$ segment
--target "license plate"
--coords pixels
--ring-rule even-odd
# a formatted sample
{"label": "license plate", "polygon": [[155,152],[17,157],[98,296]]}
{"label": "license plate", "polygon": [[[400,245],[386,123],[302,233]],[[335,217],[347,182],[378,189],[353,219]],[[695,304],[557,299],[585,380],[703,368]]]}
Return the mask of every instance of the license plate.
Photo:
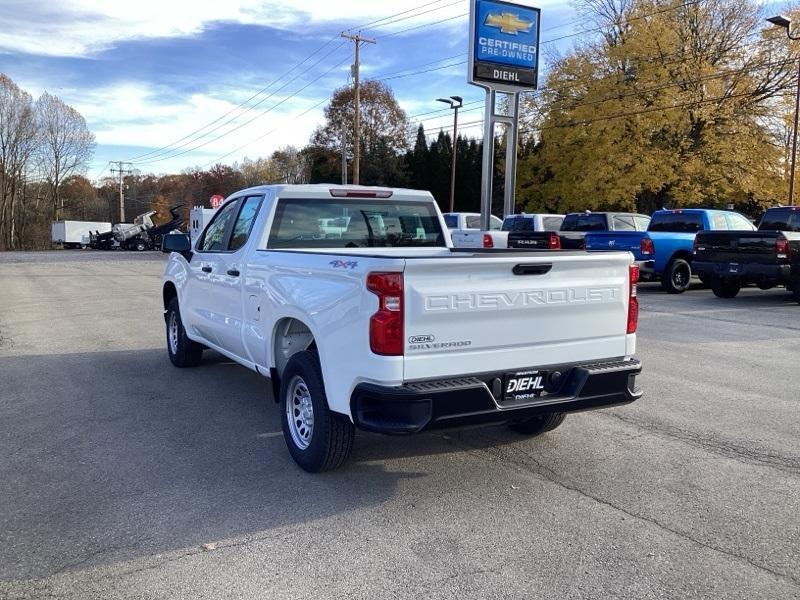
{"label": "license plate", "polygon": [[505,379],[504,398],[507,401],[520,401],[536,399],[546,395],[545,384],[547,382],[548,372],[539,370],[526,371],[507,374]]}
{"label": "license plate", "polygon": [[737,263],[730,263],[729,266],[729,273],[739,273],[740,265]]}

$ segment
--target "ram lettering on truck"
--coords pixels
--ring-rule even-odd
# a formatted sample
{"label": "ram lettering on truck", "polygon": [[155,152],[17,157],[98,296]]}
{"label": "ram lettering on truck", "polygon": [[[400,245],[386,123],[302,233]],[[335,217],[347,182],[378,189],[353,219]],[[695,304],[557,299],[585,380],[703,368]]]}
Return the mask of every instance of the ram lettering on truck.
{"label": "ram lettering on truck", "polygon": [[351,452],[355,428],[390,434],[409,434],[432,429],[503,421],[522,434],[537,435],[556,428],[568,413],[628,403],[642,396],[635,383],[642,365],[634,358],[638,312],[636,293],[638,270],[628,254],[453,248],[441,213],[430,193],[403,189],[307,185],[280,185],[249,188],[229,197],[195,241],[176,235],[165,238],[163,250],[171,253],[164,274],[163,295],[168,354],[175,367],[196,367],[209,348],[272,380],[273,397],[280,405],[283,434],[292,458],[311,473],[340,466]]}

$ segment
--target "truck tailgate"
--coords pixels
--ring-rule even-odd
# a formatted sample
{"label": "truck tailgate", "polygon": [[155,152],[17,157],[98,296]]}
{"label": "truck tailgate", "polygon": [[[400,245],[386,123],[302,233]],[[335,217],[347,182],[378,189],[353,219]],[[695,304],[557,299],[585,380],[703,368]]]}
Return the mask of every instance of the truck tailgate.
{"label": "truck tailgate", "polygon": [[628,268],[632,261],[630,253],[606,253],[591,255],[584,253],[533,252],[475,255],[405,261],[405,348],[404,378],[408,381],[437,377],[510,370],[626,356],[627,345]]}
{"label": "truck tailgate", "polygon": [[585,242],[586,250],[595,251],[608,251],[612,250],[623,251],[629,251],[637,255],[641,252],[642,239],[647,236],[647,232],[637,231],[615,231],[611,232],[590,232],[585,235]]}
{"label": "truck tailgate", "polygon": [[701,232],[697,234],[697,249],[696,260],[714,262],[723,262],[745,260],[750,263],[775,264],[777,260],[777,254],[775,248],[775,242],[782,234],[772,231],[722,231],[718,232]]}

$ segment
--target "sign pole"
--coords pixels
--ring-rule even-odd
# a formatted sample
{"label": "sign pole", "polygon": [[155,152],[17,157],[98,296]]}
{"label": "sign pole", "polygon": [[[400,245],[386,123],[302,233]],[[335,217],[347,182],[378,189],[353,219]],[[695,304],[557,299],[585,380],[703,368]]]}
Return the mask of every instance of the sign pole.
{"label": "sign pole", "polygon": [[504,217],[516,213],[515,206],[515,199],[519,130],[519,115],[520,93],[518,92],[513,94],[511,105],[512,112],[509,116],[513,117],[506,130],[506,160],[505,179],[504,202]]}
{"label": "sign pole", "polygon": [[484,113],[482,170],[481,191],[481,228],[486,231],[490,230],[493,185],[494,153],[494,131],[495,125],[494,114],[496,99],[496,91],[486,87],[486,97]]}

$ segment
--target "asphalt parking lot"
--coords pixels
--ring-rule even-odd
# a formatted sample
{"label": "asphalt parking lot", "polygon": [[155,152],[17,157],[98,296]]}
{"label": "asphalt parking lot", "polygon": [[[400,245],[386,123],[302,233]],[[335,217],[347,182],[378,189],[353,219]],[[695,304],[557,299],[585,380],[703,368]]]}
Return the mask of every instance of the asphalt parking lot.
{"label": "asphalt parking lot", "polygon": [[528,440],[501,426],[399,438],[358,433],[352,461],[342,470],[315,476],[301,471],[287,455],[268,381],[209,352],[198,370],[177,370],[170,365],[164,347],[160,300],[161,254],[71,252],[0,255],[0,598],[711,598],[800,598],[800,309],[783,290],[745,290],[735,300],[720,300],[701,287],[680,296],[668,296],[655,284],[642,285],[638,354],[646,367],[640,381],[647,395],[634,405],[570,416],[559,430]]}

